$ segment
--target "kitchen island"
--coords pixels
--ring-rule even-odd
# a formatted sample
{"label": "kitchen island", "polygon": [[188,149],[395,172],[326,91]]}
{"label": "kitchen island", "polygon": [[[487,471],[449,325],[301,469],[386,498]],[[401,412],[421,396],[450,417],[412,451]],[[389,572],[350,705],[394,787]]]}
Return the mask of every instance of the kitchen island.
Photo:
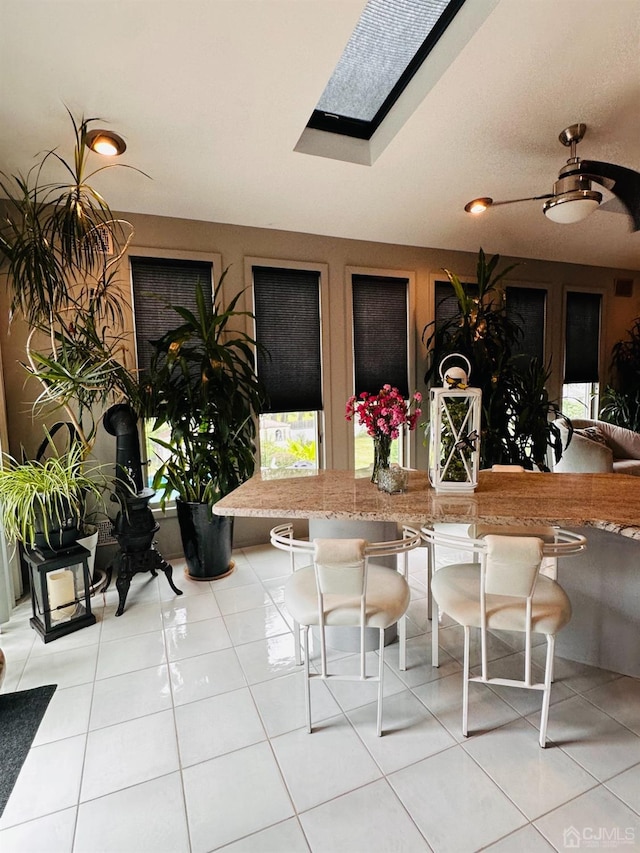
{"label": "kitchen island", "polygon": [[561,474],[480,472],[478,489],[470,494],[437,494],[430,486],[425,472],[411,471],[407,492],[392,495],[379,491],[369,478],[350,471],[322,470],[291,477],[277,471],[257,474],[215,505],[214,512],[219,515],[407,522],[477,522],[531,525],[544,523],[565,526],[590,526],[640,540],[640,478],[626,475],[594,474]]}
{"label": "kitchen island", "polygon": [[287,478],[277,471],[258,474],[213,506],[218,515],[318,520],[342,522],[403,522],[421,525],[444,523],[525,525],[552,524],[576,530],[588,538],[586,553],[560,561],[558,578],[572,600],[573,618],[557,639],[558,655],[640,678],[640,477],[615,474],[564,474],[480,472],[478,490],[466,495],[438,494],[430,486],[425,472],[411,471],[406,493],[390,495],[379,491],[368,478],[349,471],[325,470]]}

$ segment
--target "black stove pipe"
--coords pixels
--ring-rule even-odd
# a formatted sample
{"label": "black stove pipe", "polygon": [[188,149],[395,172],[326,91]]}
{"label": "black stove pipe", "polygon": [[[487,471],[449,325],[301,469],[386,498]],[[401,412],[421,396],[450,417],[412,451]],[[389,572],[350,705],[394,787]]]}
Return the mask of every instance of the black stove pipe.
{"label": "black stove pipe", "polygon": [[113,406],[104,414],[103,423],[107,432],[116,437],[116,463],[117,491],[127,491],[127,487],[136,493],[140,493],[144,488],[139,440],[137,426],[137,417],[130,406],[125,404],[118,404]]}

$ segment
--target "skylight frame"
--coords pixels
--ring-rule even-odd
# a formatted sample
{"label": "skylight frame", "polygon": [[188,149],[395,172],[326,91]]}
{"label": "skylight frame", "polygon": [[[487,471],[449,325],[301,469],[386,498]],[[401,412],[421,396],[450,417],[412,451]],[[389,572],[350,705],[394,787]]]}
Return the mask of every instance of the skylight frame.
{"label": "skylight frame", "polygon": [[368,141],[371,139],[403,92],[427,58],[467,0],[449,0],[448,4],[400,76],[371,120],[364,120],[318,109],[314,110],[307,124],[308,128]]}

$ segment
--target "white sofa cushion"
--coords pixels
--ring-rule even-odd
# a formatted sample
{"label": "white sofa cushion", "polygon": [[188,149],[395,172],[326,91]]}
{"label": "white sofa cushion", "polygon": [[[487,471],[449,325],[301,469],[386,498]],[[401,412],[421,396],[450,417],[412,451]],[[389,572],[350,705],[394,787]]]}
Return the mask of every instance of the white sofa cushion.
{"label": "white sofa cushion", "polygon": [[640,460],[640,434],[624,428],[604,422],[598,422],[597,426],[607,439],[607,443],[613,452],[614,460],[631,459]]}
{"label": "white sofa cushion", "polygon": [[622,473],[640,476],[640,434],[602,421],[586,419],[572,419],[574,430],[569,446],[565,447],[568,434],[566,427],[561,420],[554,421],[562,433],[563,447],[563,454],[560,462],[555,465],[554,471],[577,473]]}
{"label": "white sofa cushion", "polygon": [[640,476],[640,460],[630,459],[626,459],[618,460],[614,459],[613,464],[613,469],[614,473]]}

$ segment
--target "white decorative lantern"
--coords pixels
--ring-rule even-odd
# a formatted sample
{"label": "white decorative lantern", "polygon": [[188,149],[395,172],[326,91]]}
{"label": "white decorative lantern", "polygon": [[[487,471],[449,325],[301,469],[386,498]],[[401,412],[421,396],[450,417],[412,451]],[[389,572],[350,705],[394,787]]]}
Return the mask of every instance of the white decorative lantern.
{"label": "white decorative lantern", "polygon": [[[429,474],[431,483],[437,492],[472,492],[477,488],[480,453],[481,413],[481,389],[468,387],[471,370],[470,362],[464,355],[456,353],[445,357],[440,363],[439,372],[443,387],[431,388],[430,417]],[[461,367],[453,366],[444,372],[444,363],[453,358],[464,361],[468,367],[466,371]]]}

